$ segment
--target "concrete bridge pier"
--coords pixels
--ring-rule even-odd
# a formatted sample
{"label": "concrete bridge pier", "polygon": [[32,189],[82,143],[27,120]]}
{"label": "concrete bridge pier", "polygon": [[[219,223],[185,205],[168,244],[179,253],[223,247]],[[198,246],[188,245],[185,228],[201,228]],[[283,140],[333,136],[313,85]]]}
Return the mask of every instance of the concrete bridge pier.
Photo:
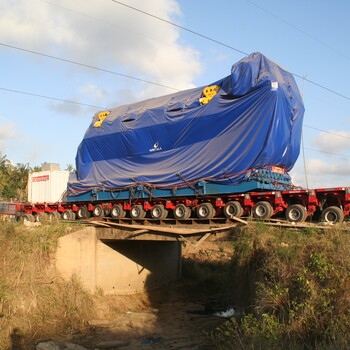
{"label": "concrete bridge pier", "polygon": [[119,240],[111,239],[101,241],[94,227],[88,227],[59,238],[59,244],[56,254],[56,267],[61,276],[69,280],[74,274],[79,278],[84,288],[93,294],[100,289],[106,294],[130,294],[149,290],[179,278],[181,274],[181,242],[176,241],[148,240]]}

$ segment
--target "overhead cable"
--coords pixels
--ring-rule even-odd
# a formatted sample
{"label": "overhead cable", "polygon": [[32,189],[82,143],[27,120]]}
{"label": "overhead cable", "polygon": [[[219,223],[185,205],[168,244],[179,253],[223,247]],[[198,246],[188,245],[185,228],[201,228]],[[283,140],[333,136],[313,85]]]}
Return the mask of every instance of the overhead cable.
{"label": "overhead cable", "polygon": [[328,131],[318,128],[314,127],[304,124],[303,123],[303,127],[306,127],[312,129],[317,130],[321,132],[326,133],[340,137],[347,139],[350,139],[350,137],[348,136],[342,135],[334,132]]}
{"label": "overhead cable", "polygon": [[234,47],[207,36],[195,31],[182,26],[165,19],[162,18],[147,12],[123,3],[116,0],[111,0],[114,2],[118,4],[139,12],[169,24],[179,28],[192,34],[196,35],[205,39],[221,45],[240,53],[245,54],[243,55],[247,55],[249,54],[245,52]]}
{"label": "overhead cable", "polygon": [[2,46],[18,50],[48,58],[53,59],[72,64],[80,66],[87,68],[92,69],[111,74],[139,81],[146,83],[151,84],[170,89],[176,91],[180,91],[180,89],[179,89],[162,84],[136,77],[101,68],[86,64],[80,62],[74,61],[51,55],[19,47],[3,43],[0,43],[0,46]]}
{"label": "overhead cable", "polygon": [[327,154],[340,156],[346,158],[350,158],[350,156],[348,155],[346,155],[330,152],[317,149],[313,149],[311,148],[305,147],[305,149],[316,152],[324,153]]}
{"label": "overhead cable", "polygon": [[[161,21],[169,24],[191,33],[198,36],[235,51],[241,53],[245,55],[249,54],[232,46],[224,43],[215,39],[209,37],[200,33],[182,26],[170,21],[157,16],[129,5],[126,4],[116,0],[110,0],[113,2],[149,16]],[[335,94],[348,100],[350,100],[350,97],[344,95],[324,86],[320,84],[309,79],[304,80],[319,87]],[[304,79],[303,77],[295,73],[290,73],[299,78]]]}
{"label": "overhead cable", "polygon": [[99,109],[106,109],[106,107],[104,107],[93,105],[77,102],[75,101],[62,99],[48,96],[37,94],[29,92],[11,89],[0,87],[0,90],[7,91],[15,93],[23,94],[47,99],[69,103],[84,106],[91,107]]}
{"label": "overhead cable", "polygon": [[313,36],[308,33],[302,29],[299,28],[293,24],[282,18],[273,13],[259,5],[254,2],[250,0],[246,0],[247,2],[265,12],[289,26],[295,30],[298,31],[304,35],[324,46],[336,53],[344,58],[350,61],[350,57],[346,55],[334,48],[328,44]]}

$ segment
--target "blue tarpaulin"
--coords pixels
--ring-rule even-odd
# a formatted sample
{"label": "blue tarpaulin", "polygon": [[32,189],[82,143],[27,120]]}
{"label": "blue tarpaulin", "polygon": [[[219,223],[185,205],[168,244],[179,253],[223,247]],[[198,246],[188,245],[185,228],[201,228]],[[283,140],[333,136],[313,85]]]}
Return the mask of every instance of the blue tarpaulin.
{"label": "blue tarpaulin", "polygon": [[68,186],[69,191],[85,190],[93,188],[110,189],[126,188],[141,183],[157,187],[172,187],[202,180],[224,184],[237,184],[247,178],[252,171],[268,167],[277,166],[290,171],[299,156],[303,114],[304,109],[301,97],[292,74],[260,53],[254,53],[234,64],[229,76],[208,85],[216,85],[221,88],[209,103],[202,104],[203,91],[207,86],[192,89],[108,110],[107,116],[96,127],[98,119],[93,119],[78,149],[76,159],[76,173],[71,176]]}

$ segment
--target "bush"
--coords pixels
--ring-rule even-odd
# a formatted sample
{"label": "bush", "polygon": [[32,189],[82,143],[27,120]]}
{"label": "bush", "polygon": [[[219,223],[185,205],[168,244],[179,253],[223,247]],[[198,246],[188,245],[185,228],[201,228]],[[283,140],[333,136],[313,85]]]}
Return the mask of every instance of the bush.
{"label": "bush", "polygon": [[19,344],[25,346],[37,339],[48,338],[55,334],[69,332],[83,327],[86,319],[91,311],[91,301],[89,296],[81,289],[78,281],[74,280],[67,282],[62,280],[56,273],[51,261],[57,245],[57,239],[71,229],[67,224],[44,225],[29,228],[17,223],[5,223],[0,224],[0,349],[9,349],[11,342],[13,347]]}
{"label": "bush", "polygon": [[235,257],[233,263],[235,278],[239,284],[235,298],[242,307],[240,318],[231,320],[217,330],[215,338],[219,348],[226,349],[300,349],[329,349],[333,347],[339,349],[348,349],[350,345],[350,275],[349,236],[335,229],[331,231],[322,231],[314,230],[302,231],[271,228],[261,224],[249,229],[235,241]]}

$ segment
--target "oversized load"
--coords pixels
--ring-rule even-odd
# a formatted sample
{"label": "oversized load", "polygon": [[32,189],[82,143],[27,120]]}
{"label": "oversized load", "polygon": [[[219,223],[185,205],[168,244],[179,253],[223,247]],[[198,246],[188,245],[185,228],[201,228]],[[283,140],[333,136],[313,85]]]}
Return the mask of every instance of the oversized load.
{"label": "oversized load", "polygon": [[301,97],[292,74],[260,53],[253,53],[232,66],[231,75],[208,85],[103,111],[95,115],[78,149],[76,159],[76,173],[71,176],[68,185],[68,191],[72,194],[83,193],[92,189],[110,191],[126,189],[140,184],[154,188],[174,188],[174,186],[189,186],[200,181],[223,185],[227,184],[232,185],[239,184],[261,169],[281,168],[287,172],[292,168],[299,156],[302,124],[304,109]]}

